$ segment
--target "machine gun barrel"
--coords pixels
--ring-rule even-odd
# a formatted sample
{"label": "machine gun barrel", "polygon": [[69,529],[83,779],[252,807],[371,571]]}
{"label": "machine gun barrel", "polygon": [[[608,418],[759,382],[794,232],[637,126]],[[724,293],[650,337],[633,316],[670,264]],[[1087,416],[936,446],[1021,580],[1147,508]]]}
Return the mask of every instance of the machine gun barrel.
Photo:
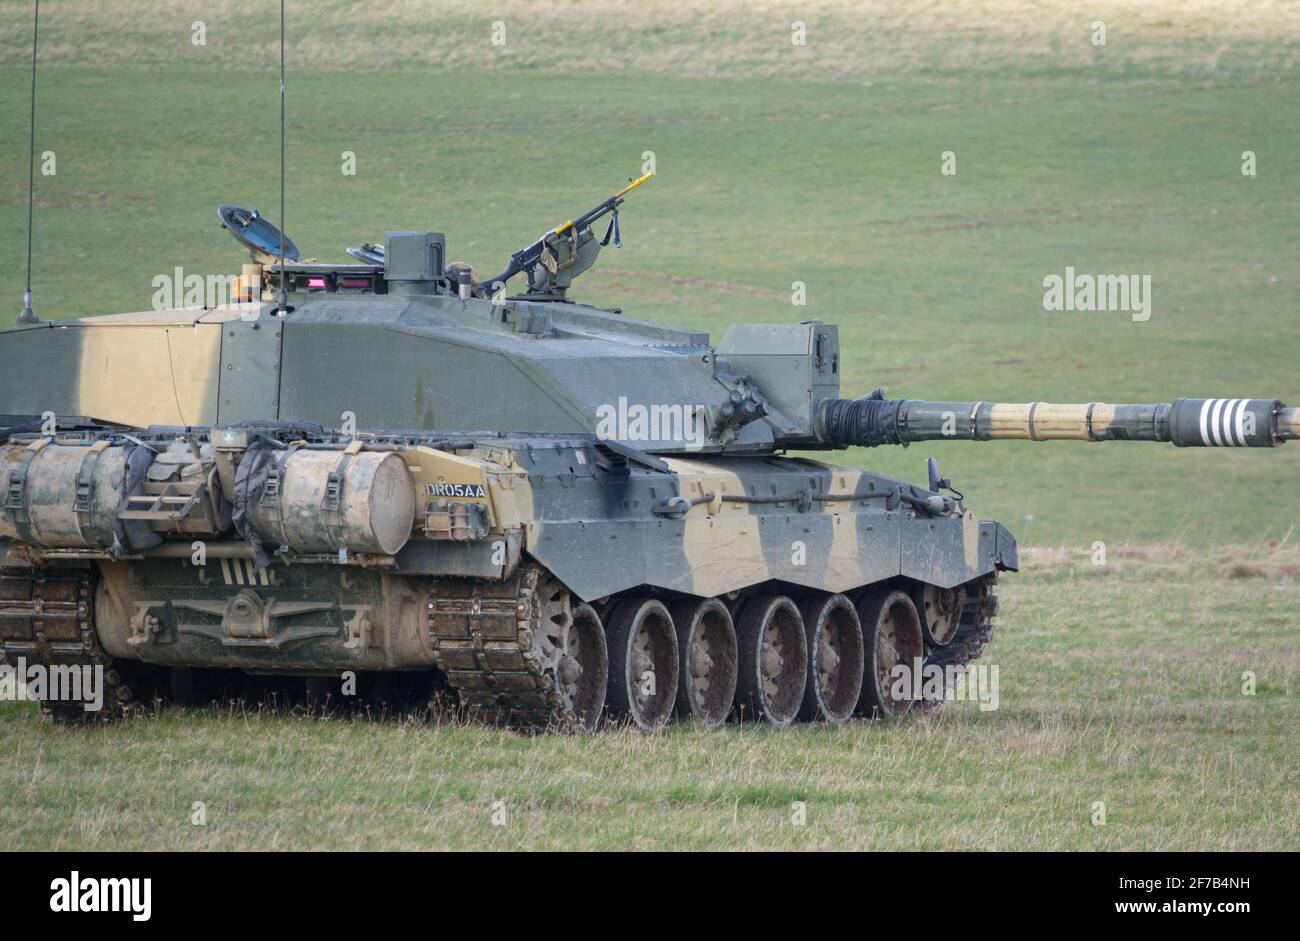
{"label": "machine gun barrel", "polygon": [[541,259],[547,240],[555,236],[561,236],[571,231],[579,232],[610,212],[615,212],[627,194],[649,180],[655,174],[647,172],[595,207],[575,219],[571,218],[561,225],[548,231],[528,246],[512,254],[509,264],[502,272],[480,284],[490,292],[516,275],[529,269]]}
{"label": "machine gun barrel", "polygon": [[1178,399],[1171,403],[1113,405],[1097,402],[1079,404],[960,402],[936,402],[917,400],[887,400],[877,393],[857,400],[831,399],[820,401],[817,413],[817,434],[824,441],[839,447],[896,444],[940,440],[999,440],[1004,439],[1105,441],[1112,440],[1168,442],[1180,447],[1272,447],[1300,437],[1300,409],[1290,408],[1273,399]]}

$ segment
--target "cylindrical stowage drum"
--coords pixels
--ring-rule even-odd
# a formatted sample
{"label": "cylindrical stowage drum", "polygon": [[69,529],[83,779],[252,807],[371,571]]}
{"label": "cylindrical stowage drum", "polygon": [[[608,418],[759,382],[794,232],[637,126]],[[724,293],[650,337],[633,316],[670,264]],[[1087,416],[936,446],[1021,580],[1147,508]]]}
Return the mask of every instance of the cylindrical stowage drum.
{"label": "cylindrical stowage drum", "polygon": [[50,444],[34,450],[25,445],[10,445],[0,448],[0,506],[10,502],[11,490],[14,506],[0,509],[0,537],[32,543],[48,548],[108,548],[114,544],[116,517],[122,501],[126,475],[127,449],[100,444],[96,446],[65,446]]}
{"label": "cylindrical stowage drum", "polygon": [[299,553],[347,550],[352,552],[394,555],[405,545],[415,521],[414,481],[403,459],[394,452],[365,451],[349,454],[338,450],[301,450],[277,453],[278,481],[268,480],[260,496],[246,507],[247,518],[260,536]]}

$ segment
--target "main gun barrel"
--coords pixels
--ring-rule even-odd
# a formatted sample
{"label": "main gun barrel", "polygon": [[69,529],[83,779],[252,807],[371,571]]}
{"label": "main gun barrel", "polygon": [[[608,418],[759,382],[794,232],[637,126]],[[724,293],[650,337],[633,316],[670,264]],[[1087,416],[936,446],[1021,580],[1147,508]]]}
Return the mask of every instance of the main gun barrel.
{"label": "main gun barrel", "polygon": [[821,440],[839,447],[870,446],[940,440],[999,440],[1003,439],[1104,441],[1111,440],[1169,442],[1181,447],[1272,447],[1300,437],[1300,409],[1290,408],[1273,399],[1178,399],[1171,403],[1141,404],[1110,404],[1095,402],[1081,404],[961,402],[935,402],[919,400],[888,400],[878,393],[857,400],[831,399],[821,401],[817,410],[817,432]]}

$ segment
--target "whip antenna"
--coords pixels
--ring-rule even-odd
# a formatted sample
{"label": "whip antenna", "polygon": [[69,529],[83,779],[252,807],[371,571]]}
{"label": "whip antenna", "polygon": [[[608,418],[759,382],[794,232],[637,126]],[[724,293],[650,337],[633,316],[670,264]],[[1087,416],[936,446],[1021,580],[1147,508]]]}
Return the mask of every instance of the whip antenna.
{"label": "whip antenna", "polygon": [[287,313],[287,302],[285,260],[285,84],[285,0],[281,0],[280,5],[280,167],[279,270],[279,296],[277,312],[281,314]]}
{"label": "whip antenna", "polygon": [[23,307],[17,322],[21,324],[38,323],[39,319],[32,309],[32,250],[35,149],[34,141],[36,105],[36,81],[37,47],[39,20],[39,0],[35,4],[32,52],[31,102],[29,134],[29,174],[26,283],[23,301]]}

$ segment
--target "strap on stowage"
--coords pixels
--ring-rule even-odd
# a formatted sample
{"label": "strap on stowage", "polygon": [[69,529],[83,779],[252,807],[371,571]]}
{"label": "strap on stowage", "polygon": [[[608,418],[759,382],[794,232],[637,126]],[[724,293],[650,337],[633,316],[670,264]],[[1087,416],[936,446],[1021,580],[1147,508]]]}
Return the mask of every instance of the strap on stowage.
{"label": "strap on stowage", "polygon": [[300,446],[300,442],[293,442],[284,451],[275,451],[271,452],[267,476],[258,502],[261,507],[274,510],[275,529],[280,543],[286,545],[287,539],[284,527],[282,499],[284,469],[288,461]]}
{"label": "strap on stowage", "polygon": [[76,494],[74,502],[74,509],[79,515],[89,512],[93,501],[95,485],[94,473],[99,457],[111,444],[107,441],[98,441],[88,447],[79,467],[76,482]]}
{"label": "strap on stowage", "polygon": [[343,545],[342,534],[343,529],[342,504],[346,473],[353,456],[361,451],[363,446],[363,441],[352,441],[343,451],[338,463],[328,476],[321,508],[326,529],[331,538],[336,545]]}
{"label": "strap on stowage", "polygon": [[15,527],[20,538],[25,542],[35,543],[28,507],[26,486],[29,469],[38,454],[52,443],[51,439],[45,438],[33,442],[27,448],[20,466],[10,470],[6,491],[4,507],[11,512]]}
{"label": "strap on stowage", "polygon": [[95,489],[94,473],[100,456],[111,444],[107,441],[96,441],[88,447],[79,467],[76,480],[76,492],[74,502],[74,510],[77,515],[79,529],[84,529],[91,521],[89,517],[93,504]]}

